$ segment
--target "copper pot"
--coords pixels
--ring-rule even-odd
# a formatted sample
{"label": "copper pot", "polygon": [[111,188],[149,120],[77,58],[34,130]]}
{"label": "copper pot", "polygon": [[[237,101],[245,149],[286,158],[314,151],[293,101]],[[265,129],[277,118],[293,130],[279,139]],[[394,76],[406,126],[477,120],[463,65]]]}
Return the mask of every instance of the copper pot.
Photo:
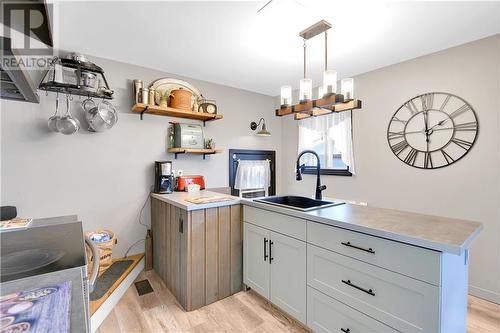
{"label": "copper pot", "polygon": [[169,98],[169,103],[170,107],[174,108],[187,110],[191,110],[191,102],[192,92],[188,90],[182,88],[178,88],[180,89],[172,90],[170,95]]}

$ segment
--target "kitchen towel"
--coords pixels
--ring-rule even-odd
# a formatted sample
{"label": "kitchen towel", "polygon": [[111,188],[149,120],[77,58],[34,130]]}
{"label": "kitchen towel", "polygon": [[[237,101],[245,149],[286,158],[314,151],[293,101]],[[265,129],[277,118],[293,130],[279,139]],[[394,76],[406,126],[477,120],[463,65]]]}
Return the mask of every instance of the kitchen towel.
{"label": "kitchen towel", "polygon": [[260,189],[267,189],[270,185],[271,172],[270,169],[270,160],[239,160],[235,180],[235,184],[234,188],[239,190]]}

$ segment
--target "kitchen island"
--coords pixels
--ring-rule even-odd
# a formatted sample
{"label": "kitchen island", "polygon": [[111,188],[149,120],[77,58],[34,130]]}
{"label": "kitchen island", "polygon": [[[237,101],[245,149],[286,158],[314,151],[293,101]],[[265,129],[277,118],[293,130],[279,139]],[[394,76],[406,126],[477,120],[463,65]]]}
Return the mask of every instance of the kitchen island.
{"label": "kitchen island", "polygon": [[[241,290],[242,286],[242,221],[240,203],[240,199],[214,192],[203,190],[198,193],[176,192],[169,194],[151,194],[151,226],[153,241],[153,267],[165,284],[186,311],[191,311],[231,295]],[[207,198],[222,197],[231,197],[226,201],[195,204],[186,200],[202,197]]]}
{"label": "kitchen island", "polygon": [[243,279],[245,284],[295,318],[315,331],[348,332],[466,332],[468,273],[468,249],[471,242],[482,228],[481,223],[349,204],[305,212],[248,200],[242,200],[243,208],[244,250],[244,266]]}

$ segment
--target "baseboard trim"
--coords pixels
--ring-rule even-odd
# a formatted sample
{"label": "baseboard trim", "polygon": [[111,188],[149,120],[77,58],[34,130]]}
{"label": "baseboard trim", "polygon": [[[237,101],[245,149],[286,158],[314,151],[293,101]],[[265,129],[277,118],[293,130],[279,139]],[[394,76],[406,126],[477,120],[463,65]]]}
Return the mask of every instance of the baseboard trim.
{"label": "baseboard trim", "polygon": [[492,302],[498,304],[500,304],[500,294],[487,290],[477,287],[469,285],[469,294],[476,297]]}
{"label": "baseboard trim", "polygon": [[145,264],[145,258],[143,257],[132,270],[106,300],[95,312],[91,317],[91,332],[96,332],[97,330],[104,320],[113,309],[127,290],[134,282],[140,273],[144,270]]}

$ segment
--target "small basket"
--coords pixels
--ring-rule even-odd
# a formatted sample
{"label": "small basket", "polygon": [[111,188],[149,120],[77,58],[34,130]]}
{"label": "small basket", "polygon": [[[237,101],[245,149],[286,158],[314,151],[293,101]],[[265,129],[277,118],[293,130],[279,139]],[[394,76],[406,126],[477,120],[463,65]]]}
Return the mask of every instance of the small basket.
{"label": "small basket", "polygon": [[[112,262],[112,251],[115,244],[117,244],[117,240],[114,233],[110,230],[104,229],[100,229],[98,230],[93,230],[86,233],[87,237],[92,240],[92,235],[99,233],[104,233],[108,234],[111,238],[107,241],[99,242],[94,242],[99,251],[100,262],[99,267],[99,277],[111,266]],[[92,267],[93,257],[90,249],[86,245],[86,252],[88,264],[88,275],[90,276],[92,273]]]}

